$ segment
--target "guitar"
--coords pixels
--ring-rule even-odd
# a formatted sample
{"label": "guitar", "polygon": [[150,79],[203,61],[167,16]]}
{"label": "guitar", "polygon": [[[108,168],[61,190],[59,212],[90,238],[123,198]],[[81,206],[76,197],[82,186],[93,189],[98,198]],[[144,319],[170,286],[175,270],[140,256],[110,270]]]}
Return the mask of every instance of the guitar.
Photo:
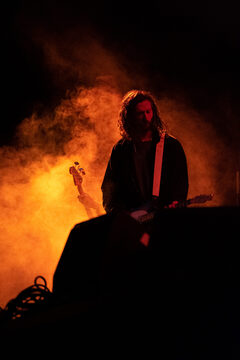
{"label": "guitar", "polygon": [[83,185],[82,187],[83,181],[83,176],[86,174],[84,169],[80,166],[79,162],[75,161],[77,162],[74,162],[74,166],[69,167],[69,172],[73,177],[74,185],[77,186],[78,191],[79,195],[78,194],[78,199],[83,205],[86,211],[89,218],[95,217],[94,216],[94,211],[98,217],[101,213],[101,209],[99,204],[89,195],[83,190]]}
{"label": "guitar", "polygon": [[[143,223],[149,221],[153,219],[157,211],[153,206],[151,208],[148,203],[140,209],[130,212],[130,216],[132,217],[140,223]],[[174,201],[169,205],[164,208],[177,208],[186,207],[192,204],[199,204],[204,203],[208,201],[211,201],[213,197],[213,194],[202,194],[193,198],[183,201]]]}

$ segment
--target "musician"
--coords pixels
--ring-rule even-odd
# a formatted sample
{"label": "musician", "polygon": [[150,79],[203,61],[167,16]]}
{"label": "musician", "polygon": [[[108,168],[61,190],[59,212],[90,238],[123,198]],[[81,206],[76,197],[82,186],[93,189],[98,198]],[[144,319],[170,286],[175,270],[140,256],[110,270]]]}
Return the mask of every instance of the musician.
{"label": "musician", "polygon": [[118,211],[135,209],[152,200],[153,179],[154,173],[156,145],[159,141],[162,135],[165,134],[161,172],[160,193],[157,202],[159,207],[167,206],[176,201],[182,201],[186,200],[188,191],[188,175],[186,157],[182,146],[178,140],[166,132],[163,122],[160,117],[156,102],[151,94],[145,91],[136,90],[132,90],[125,95],[122,100],[118,123],[122,138],[114,146],[109,160],[101,188],[103,195],[103,205],[107,213]]}

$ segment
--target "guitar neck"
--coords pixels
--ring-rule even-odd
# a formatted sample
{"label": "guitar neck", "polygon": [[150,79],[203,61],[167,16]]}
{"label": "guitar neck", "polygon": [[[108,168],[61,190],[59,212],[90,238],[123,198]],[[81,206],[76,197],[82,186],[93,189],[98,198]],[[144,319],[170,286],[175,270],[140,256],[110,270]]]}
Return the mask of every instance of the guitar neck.
{"label": "guitar neck", "polygon": [[[192,204],[199,204],[204,203],[208,201],[212,200],[213,196],[212,194],[208,195],[200,195],[190,199],[188,199],[184,201],[180,201],[175,204],[173,205],[175,206],[171,206],[171,204],[165,208],[173,208],[171,207],[178,208],[182,208]],[[139,222],[142,223],[146,222],[153,219],[155,215],[158,210],[157,209],[154,211],[146,213],[148,214],[141,215],[138,219]]]}

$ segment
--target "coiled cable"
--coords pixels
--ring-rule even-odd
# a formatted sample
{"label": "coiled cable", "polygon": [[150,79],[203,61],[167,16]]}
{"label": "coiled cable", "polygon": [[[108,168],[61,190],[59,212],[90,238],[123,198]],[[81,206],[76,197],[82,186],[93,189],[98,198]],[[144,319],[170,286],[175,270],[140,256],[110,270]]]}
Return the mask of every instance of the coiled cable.
{"label": "coiled cable", "polygon": [[34,279],[34,285],[28,287],[19,293],[16,298],[12,299],[7,303],[6,307],[0,310],[0,318],[6,320],[15,320],[26,316],[34,311],[38,311],[51,302],[53,294],[52,293],[47,286],[47,282],[45,278],[39,275]]}

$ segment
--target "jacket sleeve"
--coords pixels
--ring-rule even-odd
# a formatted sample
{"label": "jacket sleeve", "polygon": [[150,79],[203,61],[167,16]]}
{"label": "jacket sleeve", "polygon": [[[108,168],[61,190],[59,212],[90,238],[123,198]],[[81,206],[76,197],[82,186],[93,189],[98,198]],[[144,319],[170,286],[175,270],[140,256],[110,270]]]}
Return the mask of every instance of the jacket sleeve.
{"label": "jacket sleeve", "polygon": [[101,188],[102,192],[103,207],[107,213],[124,209],[124,205],[121,201],[120,187],[119,182],[120,177],[119,170],[119,158],[118,160],[119,155],[116,147],[114,147],[107,165],[106,171],[104,177]]}

